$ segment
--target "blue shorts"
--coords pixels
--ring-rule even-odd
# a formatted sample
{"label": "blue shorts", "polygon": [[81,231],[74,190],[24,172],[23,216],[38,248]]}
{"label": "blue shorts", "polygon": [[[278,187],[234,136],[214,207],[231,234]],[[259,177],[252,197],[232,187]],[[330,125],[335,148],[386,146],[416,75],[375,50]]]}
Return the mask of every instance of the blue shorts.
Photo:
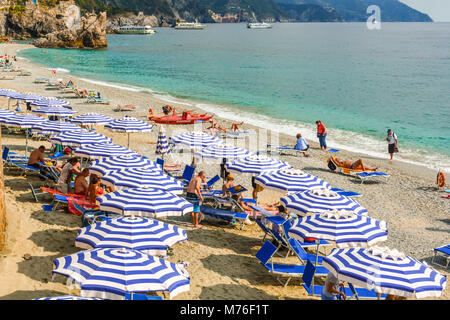
{"label": "blue shorts", "polygon": [[324,294],[322,291],[321,298],[323,300],[336,300],[336,295],[331,296],[333,297],[329,297],[325,295]]}
{"label": "blue shorts", "polygon": [[198,204],[193,204],[193,213],[201,212],[200,211],[200,205]]}
{"label": "blue shorts", "polygon": [[200,211],[200,201],[199,197],[195,194],[191,193],[187,193],[186,200],[192,204],[193,204],[193,213],[201,212]]}

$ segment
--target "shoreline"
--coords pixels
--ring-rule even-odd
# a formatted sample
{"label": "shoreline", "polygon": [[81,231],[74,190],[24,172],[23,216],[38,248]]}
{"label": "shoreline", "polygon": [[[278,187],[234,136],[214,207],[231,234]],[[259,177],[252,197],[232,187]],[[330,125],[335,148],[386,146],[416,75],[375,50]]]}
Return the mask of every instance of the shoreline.
{"label": "shoreline", "polygon": [[[430,264],[434,248],[448,243],[448,213],[450,209],[450,200],[441,198],[435,186],[436,172],[423,166],[415,166],[396,161],[389,165],[388,159],[363,156],[367,166],[376,166],[391,176],[387,182],[366,182],[362,185],[359,180],[347,175],[331,172],[326,165],[326,160],[330,153],[319,150],[317,142],[311,139],[310,157],[282,155],[276,157],[287,162],[294,168],[303,170],[328,182],[331,186],[361,193],[362,197],[354,198],[368,210],[370,217],[388,222],[389,236],[381,245],[391,247]],[[28,181],[35,187],[43,184],[37,177],[30,175],[26,178],[8,170],[5,174],[5,184],[7,219],[7,241],[5,249],[0,256],[0,299],[26,299],[67,294],[79,295],[79,290],[69,288],[61,277],[51,282],[52,259],[81,251],[73,245],[81,217],[70,214],[43,212],[42,205],[49,197],[42,196],[39,203],[34,200],[30,193]],[[262,268],[255,255],[261,246],[263,234],[256,224],[248,225],[242,230],[206,217],[201,229],[194,228],[187,217],[172,217],[163,220],[187,230],[189,243],[174,245],[174,255],[167,259],[172,262],[185,261],[190,262],[191,291],[178,295],[175,299],[193,300],[276,299],[320,299],[320,297],[310,297],[294,280],[286,287],[281,286],[272,275]],[[57,96],[70,102],[73,109],[81,113],[96,112],[117,118],[129,115],[144,120],[150,104],[155,110],[166,103],[148,92],[133,92],[88,82],[70,74],[59,74],[54,78],[72,79],[78,87],[97,90],[112,101],[110,105],[87,105],[84,99],[76,99],[72,93],[46,89],[45,84],[33,84],[34,79],[40,77],[52,78],[51,71],[33,63],[19,60],[16,64],[32,72],[32,77],[18,77],[14,80],[0,81],[0,86],[26,92],[33,92],[48,96]],[[132,134],[130,148],[153,159],[158,131],[157,126],[149,134]],[[24,137],[6,133],[2,138],[2,143],[18,153],[24,152]],[[128,135],[112,132],[100,127],[96,131],[112,138],[114,143],[126,146]],[[279,199],[282,194],[265,189],[258,197],[262,202],[273,203]],[[219,164],[199,163],[199,167],[211,177],[219,172]],[[116,112],[114,107],[118,104],[136,104],[135,112]],[[235,182],[251,190],[250,178],[246,175],[235,175]],[[192,130],[195,126],[173,126],[165,125],[167,136],[178,130]],[[341,150],[338,154],[339,158],[355,160],[362,154]],[[280,134],[280,144],[293,144],[296,137]],[[292,256],[285,259],[276,257],[275,262],[298,264],[298,259]],[[48,142],[29,139],[30,150],[42,144],[49,146]],[[439,299],[450,299],[450,289],[448,285]],[[231,121],[215,117],[225,127],[229,128]],[[244,124],[242,130],[257,130],[255,126]],[[449,275],[448,269],[432,266],[445,275]],[[8,45],[10,50],[23,48],[27,45]],[[31,261],[23,259],[25,253],[32,255]],[[3,43],[0,47],[0,53],[6,51]],[[243,197],[251,197],[251,191],[247,191]],[[1,103],[7,102],[6,98],[0,98]],[[317,284],[323,284],[323,279],[318,279]]]}
{"label": "shoreline", "polygon": [[[75,80],[76,84],[83,84],[82,88],[88,88],[94,86],[103,88],[102,92],[113,89],[140,95],[150,95],[147,105],[151,105],[154,110],[165,104],[173,104],[177,106],[184,106],[197,109],[214,115],[214,119],[225,123],[224,127],[228,128],[230,123],[234,121],[244,121],[247,127],[263,129],[271,125],[276,125],[282,128],[279,133],[283,140],[288,141],[290,145],[294,145],[296,132],[301,132],[311,146],[318,147],[317,137],[315,135],[315,125],[286,119],[279,119],[260,114],[253,114],[245,110],[239,110],[238,106],[221,104],[188,98],[180,98],[165,92],[159,92],[155,89],[142,87],[130,84],[119,83],[103,80],[91,79],[81,75],[75,75],[69,70],[62,68],[55,68],[59,74],[53,78],[62,78],[66,81],[70,79]],[[367,141],[364,145],[350,146],[344,142],[334,140],[332,136],[339,137],[349,136],[348,140],[355,141],[361,133],[339,129],[329,128],[330,133],[327,138],[328,147],[341,150],[340,154],[348,153],[353,161],[360,157],[380,161],[387,160],[389,156],[387,152],[387,144],[383,139],[378,140],[371,136],[363,136],[360,142]],[[402,149],[400,140],[400,158],[395,154],[393,166],[405,167],[413,171],[427,171],[427,177],[435,176],[439,170],[450,174],[450,167],[444,167],[433,164],[439,162],[437,149],[431,155],[425,150]],[[26,58],[21,57],[19,62],[23,62],[31,68],[35,67],[43,69],[50,73],[51,68],[38,62],[33,62]],[[421,154],[429,158],[427,163],[401,158],[403,152],[407,156]],[[34,45],[22,45],[13,51],[17,52],[24,49],[34,48]],[[376,144],[376,149],[381,151],[364,149],[364,146],[371,146]],[[137,109],[144,110],[149,107],[137,105]],[[287,132],[294,132],[288,135]],[[247,123],[252,120],[252,124]]]}

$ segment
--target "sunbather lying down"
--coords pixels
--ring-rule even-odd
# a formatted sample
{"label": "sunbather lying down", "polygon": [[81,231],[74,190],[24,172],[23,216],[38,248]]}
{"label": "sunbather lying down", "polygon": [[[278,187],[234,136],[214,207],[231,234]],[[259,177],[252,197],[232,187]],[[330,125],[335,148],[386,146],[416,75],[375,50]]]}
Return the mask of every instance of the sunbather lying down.
{"label": "sunbather lying down", "polygon": [[181,170],[181,166],[180,164],[172,163],[164,163],[164,170],[169,171],[177,171]]}
{"label": "sunbather lying down", "polygon": [[336,157],[333,157],[333,161],[340,167],[354,170],[369,171],[375,171],[378,169],[377,167],[373,168],[368,167],[364,165],[363,160],[364,159],[358,159],[357,161],[353,162],[349,160],[341,160]]}
{"label": "sunbather lying down", "polygon": [[[281,204],[280,203],[279,201],[272,204],[264,203],[257,203],[257,205],[265,210],[273,213],[276,214],[279,212],[279,208],[277,207]],[[253,208],[252,208],[248,205],[254,205],[253,203],[249,203],[244,201],[239,195],[233,195],[232,198],[238,202],[246,212],[246,213],[250,213],[253,212]]]}

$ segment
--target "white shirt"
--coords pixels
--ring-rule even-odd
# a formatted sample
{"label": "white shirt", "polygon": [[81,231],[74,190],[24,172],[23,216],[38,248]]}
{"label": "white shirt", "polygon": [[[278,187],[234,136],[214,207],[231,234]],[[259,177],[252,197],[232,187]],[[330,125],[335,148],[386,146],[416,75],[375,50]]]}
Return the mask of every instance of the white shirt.
{"label": "white shirt", "polygon": [[71,177],[70,171],[75,167],[69,162],[64,165],[59,178],[58,181],[59,184],[63,184],[68,183],[72,180],[72,175]]}
{"label": "white shirt", "polygon": [[389,142],[389,144],[396,144],[397,137],[395,133],[391,133],[393,134],[387,136],[387,138]]}

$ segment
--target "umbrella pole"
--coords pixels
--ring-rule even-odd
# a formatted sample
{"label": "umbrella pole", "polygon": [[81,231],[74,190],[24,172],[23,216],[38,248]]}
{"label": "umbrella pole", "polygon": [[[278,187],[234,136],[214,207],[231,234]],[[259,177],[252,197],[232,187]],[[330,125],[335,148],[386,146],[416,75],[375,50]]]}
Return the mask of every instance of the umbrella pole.
{"label": "umbrella pole", "polygon": [[130,141],[130,133],[128,133],[128,144],[127,148],[129,149]]}
{"label": "umbrella pole", "polygon": [[26,149],[25,155],[27,158],[28,152],[28,128],[26,128]]}

